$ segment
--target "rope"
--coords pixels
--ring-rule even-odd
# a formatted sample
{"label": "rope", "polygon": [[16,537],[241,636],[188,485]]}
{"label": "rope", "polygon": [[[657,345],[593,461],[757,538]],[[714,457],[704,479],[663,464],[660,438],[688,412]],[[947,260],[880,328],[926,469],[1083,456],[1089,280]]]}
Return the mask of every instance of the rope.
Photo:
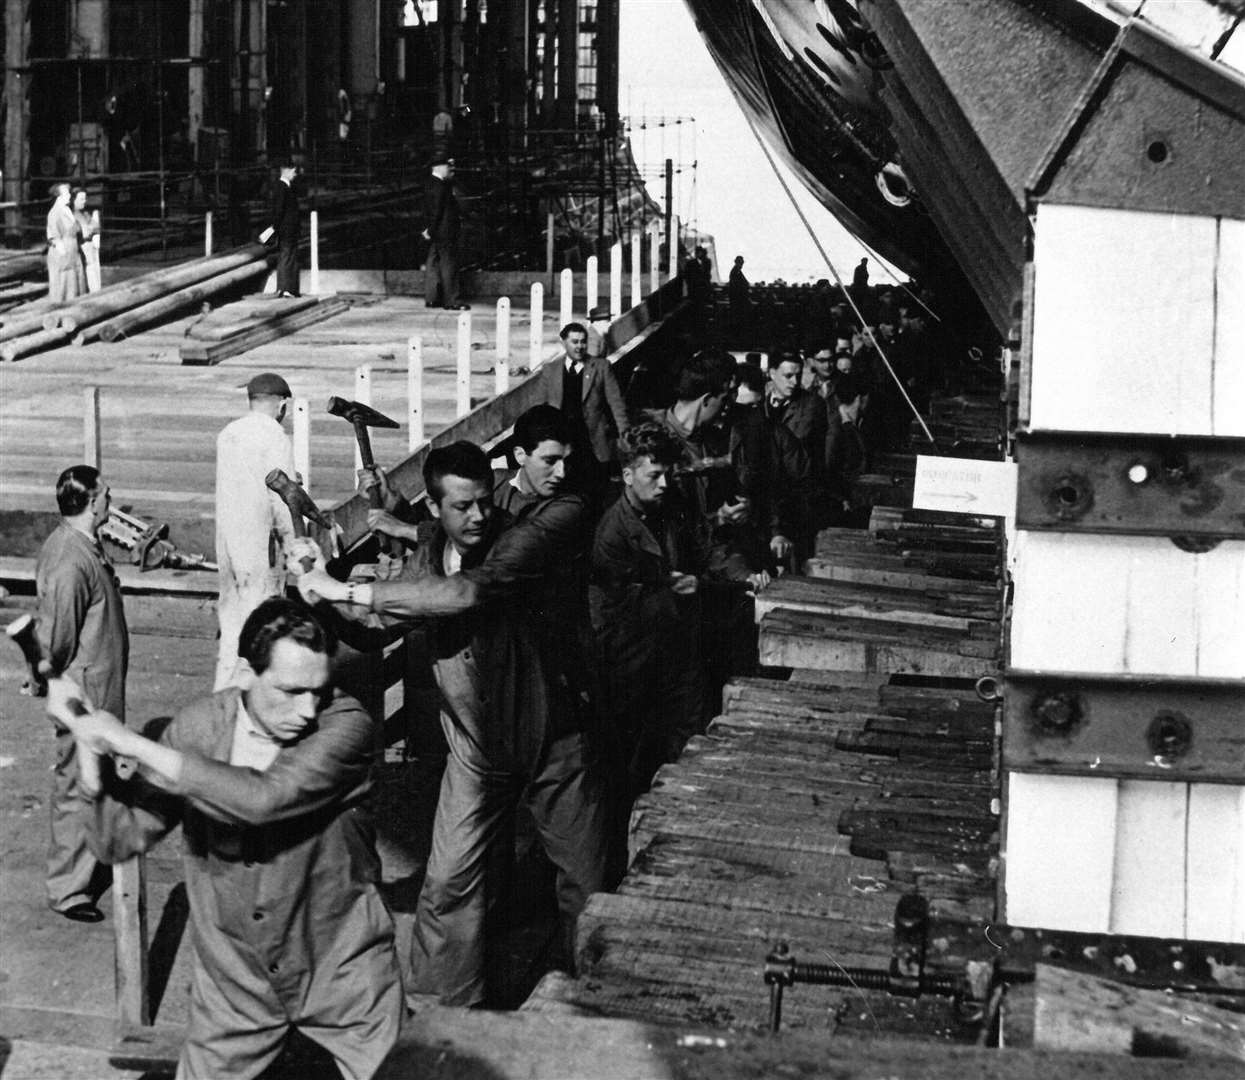
{"label": "rope", "polygon": [[874,334],[843,281],[779,169],[775,160],[748,113],[740,108],[765,157],[819,253],[825,262],[839,288],[851,307],[907,406],[919,424],[928,441],[936,447],[936,441],[929,427],[910,397]]}

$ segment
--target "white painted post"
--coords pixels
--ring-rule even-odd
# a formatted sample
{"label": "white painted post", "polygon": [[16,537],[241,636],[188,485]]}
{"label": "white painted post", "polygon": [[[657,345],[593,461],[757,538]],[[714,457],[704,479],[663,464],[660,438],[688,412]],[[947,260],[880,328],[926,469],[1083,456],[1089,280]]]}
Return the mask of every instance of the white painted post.
{"label": "white painted post", "polygon": [[459,313],[457,327],[456,417],[462,417],[471,411],[471,312],[467,310]]}
{"label": "white painted post", "polygon": [[631,237],[631,274],[630,278],[631,284],[630,307],[637,307],[643,300],[642,241],[639,231],[634,231]]}
{"label": "white painted post", "polygon": [[598,305],[599,291],[599,259],[595,254],[586,259],[586,289],[585,314],[590,313],[592,309]]}
{"label": "white painted post", "polygon": [[310,214],[310,292],[314,295],[320,294],[320,266],[319,243],[319,218],[318,211],[312,210]]}
{"label": "white painted post", "polygon": [[425,442],[422,379],[422,338],[418,335],[412,335],[408,340],[408,361],[407,384],[408,408],[408,451],[413,452]]}
{"label": "white painted post", "polygon": [[612,318],[616,318],[622,313],[622,247],[621,242],[615,242],[612,246],[610,252],[610,310]]}
{"label": "white painted post", "polygon": [[495,395],[500,396],[508,391],[510,383],[510,301],[508,297],[501,297],[496,304],[496,348],[495,371]]}
{"label": "white painted post", "polygon": [[551,288],[554,270],[554,251],[555,247],[554,226],[554,215],[551,211],[547,216],[546,235],[546,273],[549,279]]}
{"label": "white painted post", "polygon": [[559,299],[560,303],[559,316],[559,330],[573,320],[573,273],[571,269],[565,268],[560,272],[559,287]]}
{"label": "white painted post", "polygon": [[[356,368],[353,400],[362,404],[371,406],[372,401],[372,385],[371,380],[372,370],[371,365],[362,365]],[[362,460],[356,439],[355,454],[355,467],[356,475],[362,468]]]}
{"label": "white painted post", "polygon": [[295,470],[302,477],[302,486],[310,495],[310,422],[311,418],[309,401],[305,398],[296,398],[293,402],[293,453]]}
{"label": "white painted post", "polygon": [[660,287],[660,267],[659,263],[660,235],[658,227],[654,224],[648,229],[649,246],[650,293],[656,293]]}
{"label": "white painted post", "polygon": [[531,285],[530,296],[529,357],[529,370],[534,371],[540,367],[543,360],[543,285],[537,281]]}
{"label": "white painted post", "polygon": [[100,399],[100,391],[98,386],[88,386],[84,392],[84,463],[102,471],[101,462]]}
{"label": "white painted post", "polygon": [[213,253],[213,212],[210,210],[205,213],[204,226],[204,256],[211,256]]}

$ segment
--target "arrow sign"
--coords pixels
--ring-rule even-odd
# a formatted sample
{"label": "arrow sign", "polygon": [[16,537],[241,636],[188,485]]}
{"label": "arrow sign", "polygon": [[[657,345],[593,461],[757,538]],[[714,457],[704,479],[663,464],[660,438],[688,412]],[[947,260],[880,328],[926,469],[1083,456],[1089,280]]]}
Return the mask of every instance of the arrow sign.
{"label": "arrow sign", "polygon": [[1013,517],[1016,503],[1017,471],[1015,462],[1001,462],[919,455],[917,459],[913,507],[919,509]]}

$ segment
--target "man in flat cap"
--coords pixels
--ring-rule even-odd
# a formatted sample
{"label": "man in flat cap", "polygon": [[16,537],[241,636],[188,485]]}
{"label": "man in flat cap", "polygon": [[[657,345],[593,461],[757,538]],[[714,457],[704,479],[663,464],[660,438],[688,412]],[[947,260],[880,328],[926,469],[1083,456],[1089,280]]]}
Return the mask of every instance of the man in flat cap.
{"label": "man in flat cap", "polygon": [[214,691],[231,684],[237,664],[237,642],[244,620],[266,598],[283,595],[285,584],[284,549],[293,537],[292,519],[284,502],[264,484],[270,470],[280,469],[293,479],[295,475],[292,444],[282,425],[292,395],[286,380],[272,372],[254,376],[246,385],[250,411],[226,425],[217,438],[216,511],[216,557],[219,569],[218,611],[220,638]]}

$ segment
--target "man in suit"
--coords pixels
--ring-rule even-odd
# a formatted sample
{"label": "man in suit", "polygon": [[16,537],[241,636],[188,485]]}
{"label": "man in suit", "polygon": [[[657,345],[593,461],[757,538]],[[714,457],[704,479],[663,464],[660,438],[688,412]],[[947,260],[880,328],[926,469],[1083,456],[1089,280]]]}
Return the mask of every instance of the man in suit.
{"label": "man in suit", "polygon": [[291,159],[286,159],[282,163],[274,197],[271,230],[260,237],[267,243],[267,238],[275,235],[278,253],[277,264],[277,290],[280,297],[291,298],[299,295],[299,277],[298,248],[300,237],[300,217],[298,200],[293,185],[300,171],[299,165]]}
{"label": "man in suit", "polygon": [[606,483],[611,465],[616,458],[617,440],[629,427],[622,393],[608,359],[588,357],[588,331],[581,323],[571,322],[560,331],[565,354],[560,362],[545,365],[542,375],[546,401],[561,411],[571,426],[574,442],[581,450],[578,462],[571,463],[590,492],[599,493]]}
{"label": "man in suit", "polygon": [[425,226],[421,236],[430,242],[425,264],[425,297],[427,307],[442,307],[452,310],[466,310],[470,305],[459,302],[457,276],[457,251],[461,227],[459,206],[453,190],[454,164],[453,159],[443,157],[434,162],[425,195]]}

